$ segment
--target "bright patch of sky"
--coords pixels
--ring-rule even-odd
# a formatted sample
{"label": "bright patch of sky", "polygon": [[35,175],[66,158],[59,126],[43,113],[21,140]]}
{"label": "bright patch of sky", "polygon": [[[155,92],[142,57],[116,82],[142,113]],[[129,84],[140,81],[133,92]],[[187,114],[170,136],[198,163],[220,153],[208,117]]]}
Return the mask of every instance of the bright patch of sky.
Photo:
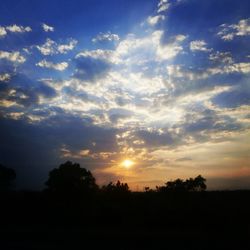
{"label": "bright patch of sky", "polygon": [[[97,1],[32,1],[0,1],[0,132],[4,142],[1,149],[0,161],[17,169],[20,168],[21,178],[28,178],[30,172],[36,175],[37,168],[43,177],[52,166],[68,159],[79,162],[93,171],[100,183],[118,178],[136,186],[161,184],[169,179],[180,177],[185,178],[201,174],[213,181],[215,177],[225,179],[225,189],[229,183],[228,178],[241,178],[243,174],[250,176],[249,154],[250,146],[249,138],[250,118],[250,3],[244,0],[240,2],[229,0],[216,1],[174,0],[146,1],[142,0],[130,1],[121,0]],[[128,170],[120,169],[120,164],[126,158],[136,163]],[[47,159],[46,167],[41,166],[42,159]],[[19,141],[29,141],[21,147]],[[16,155],[15,160],[10,155]]]}

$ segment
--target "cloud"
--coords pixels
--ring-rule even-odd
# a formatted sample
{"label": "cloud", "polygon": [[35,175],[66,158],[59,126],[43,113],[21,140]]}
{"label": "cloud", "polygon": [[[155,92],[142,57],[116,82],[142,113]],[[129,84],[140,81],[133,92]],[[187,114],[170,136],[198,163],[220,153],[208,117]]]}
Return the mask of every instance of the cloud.
{"label": "cloud", "polygon": [[181,44],[186,38],[186,36],[181,34],[174,36],[172,40],[174,41],[161,45],[160,43],[159,45],[156,52],[157,56],[157,58],[159,61],[172,59],[173,58],[183,51],[183,48]]}
{"label": "cloud", "polygon": [[43,82],[38,81],[29,79],[29,78],[22,74],[16,74],[12,76],[11,76],[7,83],[6,81],[1,82],[0,95],[0,99],[5,101],[10,102],[14,105],[17,104],[24,106],[29,106],[34,105],[39,103],[39,99],[40,97],[47,98],[53,98],[57,95],[54,89]]}
{"label": "cloud", "polygon": [[191,41],[190,44],[190,50],[193,51],[201,51],[208,52],[212,50],[213,49],[209,49],[205,46],[207,46],[207,43],[203,40],[194,40],[196,41]]}
{"label": "cloud", "polygon": [[76,40],[72,40],[67,44],[59,44],[57,49],[59,53],[64,54],[71,50],[73,50],[77,44],[77,41]]}
{"label": "cloud", "polygon": [[4,37],[7,33],[5,28],[0,26],[0,38]]}
{"label": "cloud", "polygon": [[20,52],[14,51],[15,52],[0,51],[0,59],[4,59],[12,62],[23,63],[26,61],[25,56],[24,58],[21,54],[20,56]]}
{"label": "cloud", "polygon": [[25,27],[23,26],[19,26],[15,24],[12,25],[4,27],[0,26],[0,38],[2,38],[6,36],[7,35],[7,31],[13,33],[20,33],[31,32],[32,30],[29,26]]}
{"label": "cloud", "polygon": [[125,39],[120,42],[117,47],[114,54],[119,60],[125,64],[129,65],[133,64],[137,65],[141,65],[154,61],[156,62],[173,59],[176,56],[183,51],[182,43],[187,37],[181,34],[174,36],[170,37],[167,43],[162,42],[164,34],[164,30],[157,30],[144,37],[139,38],[132,34]]}
{"label": "cloud", "polygon": [[[183,133],[187,135],[192,135],[194,139],[199,140],[197,141],[202,140],[209,141],[211,138],[212,134],[219,133],[229,131],[227,132],[233,131],[237,131],[242,128],[242,126],[236,119],[226,115],[221,114],[217,114],[217,112],[213,110],[204,108],[206,109],[201,110],[197,110],[186,114],[185,119],[182,125],[181,126],[183,130]],[[222,133],[222,137],[224,136],[223,133]]]}
{"label": "cloud", "polygon": [[104,58],[103,59],[103,55],[105,55],[105,53],[101,53],[101,55],[99,58],[99,52],[104,52],[101,50],[99,51],[86,51],[78,54],[74,60],[76,67],[74,75],[74,77],[82,80],[91,81],[95,80],[98,78],[102,77],[107,73],[111,66],[110,62]]}
{"label": "cloud", "polygon": [[158,10],[157,11],[158,13],[163,12],[169,9],[170,8],[170,4],[168,0],[160,0],[158,4]]}
{"label": "cloud", "polygon": [[177,162],[183,162],[188,161],[192,161],[192,158],[188,157],[184,157],[176,159]]}
{"label": "cloud", "polygon": [[44,23],[43,22],[42,27],[45,32],[53,32],[54,31],[54,27],[48,25]]}
{"label": "cloud", "polygon": [[207,69],[207,72],[213,75],[218,74],[228,74],[237,73],[246,74],[250,73],[250,63],[242,62],[238,63],[235,63],[228,65],[223,66],[225,67],[217,68],[211,68]]}
{"label": "cloud", "polygon": [[[224,64],[214,67],[209,67],[205,69],[196,71],[193,69],[185,69],[180,65],[168,65],[167,68],[167,72],[170,79],[171,80],[179,78],[179,79],[183,79],[193,81],[205,79],[209,78],[216,75],[227,75],[236,73],[241,74],[249,74],[250,72],[250,63],[241,62],[239,63]],[[231,62],[229,58],[225,57],[227,58],[224,58],[225,62]],[[217,55],[216,55],[211,58],[216,59],[217,59]],[[193,82],[192,86],[197,87],[194,82]]]}
{"label": "cloud", "polygon": [[[106,98],[102,96],[96,95],[96,92],[88,91],[88,88],[85,89],[86,85],[81,86],[82,82],[82,81],[77,79],[73,79],[73,81],[72,81],[62,88],[62,92],[64,95],[64,97],[69,99],[69,100],[76,101],[80,100],[79,101],[84,104],[85,110],[89,111],[89,114],[94,115],[98,113],[99,111],[104,112],[101,114],[104,114],[105,110],[100,111],[102,110],[98,109],[98,110],[91,108],[104,107],[102,106],[105,102],[106,105]],[[94,106],[89,104],[91,103],[95,105]],[[89,106],[87,104],[88,102]]]}
{"label": "cloud", "polygon": [[220,93],[214,97],[212,98],[212,102],[220,107],[225,108],[235,108],[244,105],[250,105],[250,91],[249,84],[241,84],[237,86],[236,86],[229,91],[224,92]]}
{"label": "cloud", "polygon": [[213,62],[221,64],[221,63],[228,64],[233,64],[234,62],[234,61],[230,52],[222,52],[216,51],[216,52],[209,55],[209,60],[213,61]]}
{"label": "cloud", "polygon": [[240,20],[237,24],[230,24],[232,25],[224,24],[220,25],[220,30],[217,34],[221,39],[225,41],[229,41],[233,40],[236,36],[246,36],[250,35],[250,18],[246,19],[244,19]]}
{"label": "cloud", "polygon": [[99,49],[95,50],[86,50],[81,52],[76,55],[76,58],[85,57],[89,57],[97,60],[101,60],[116,64],[119,63],[121,63],[121,60],[117,54],[116,56],[116,51],[112,50],[106,50]]}
{"label": "cloud", "polygon": [[8,26],[6,27],[6,31],[7,30],[14,33],[18,33],[31,32],[32,30],[29,26],[25,27],[23,26],[19,26],[15,24],[14,25]]}
{"label": "cloud", "polygon": [[[103,152],[110,153],[116,152],[117,148],[116,137],[116,130],[109,128],[103,128],[93,125],[90,119],[89,119],[66,113],[61,110],[51,107],[47,113],[42,114],[46,119],[40,121],[34,122],[24,118],[20,118],[16,120],[0,117],[0,131],[1,143],[0,147],[1,155],[1,162],[6,162],[17,170],[18,176],[22,179],[22,184],[41,187],[46,179],[48,175],[49,170],[53,168],[63,161],[70,160],[75,161],[75,157],[80,157],[77,160],[81,165],[91,170],[104,167],[107,160],[101,157]],[[89,160],[92,155],[98,158]],[[31,179],[35,178],[34,184]],[[30,178],[31,174],[33,178]]]}
{"label": "cloud", "polygon": [[[246,98],[248,95],[247,87],[240,95],[236,87],[242,85],[241,80],[249,78],[250,68],[250,63],[233,63],[229,64],[220,62],[221,63],[215,63],[219,65],[217,65],[201,69],[193,68],[186,68],[182,65],[169,65],[166,67],[169,80],[165,82],[166,87],[167,85],[168,91],[164,94],[162,94],[162,99],[165,105],[171,105],[176,104],[176,99],[184,103],[207,102],[213,100],[214,96],[218,96],[216,99],[216,103],[219,102],[220,97],[225,97],[233,94],[228,93],[234,92],[237,97],[242,96],[242,101],[238,100],[236,101],[236,98],[232,98],[232,105],[238,105],[237,103],[247,103]],[[233,104],[233,99],[236,102]]]}
{"label": "cloud", "polygon": [[147,21],[150,26],[154,26],[161,21],[165,20],[165,16],[163,15],[158,15],[154,16],[149,16],[147,19]]}
{"label": "cloud", "polygon": [[115,41],[119,41],[120,39],[119,35],[112,33],[109,31],[106,33],[99,33],[96,37],[92,39],[92,42],[96,43],[97,42],[103,42],[107,41],[110,42]]}
{"label": "cloud", "polygon": [[111,123],[115,124],[121,120],[128,118],[132,116],[133,116],[134,113],[130,110],[119,108],[115,108],[113,109],[112,109],[108,111],[109,115],[109,119],[111,122]]}
{"label": "cloud", "polygon": [[141,145],[144,147],[150,148],[153,147],[157,147],[166,146],[170,147],[178,143],[179,139],[175,134],[168,131],[165,131],[163,132],[156,129],[152,130],[144,130],[143,129],[135,131],[135,138],[139,140],[145,142]]}
{"label": "cloud", "polygon": [[8,82],[9,81],[11,77],[10,74],[6,73],[2,74],[0,74],[0,82]]}
{"label": "cloud", "polygon": [[[217,168],[218,164],[225,164],[232,161],[226,160],[235,151],[241,157],[249,146],[242,149],[234,144],[234,140],[249,127],[249,86],[250,67],[248,60],[247,43],[243,42],[238,46],[214,39],[208,31],[204,36],[205,41],[197,37],[201,27],[203,33],[211,28],[211,22],[207,22],[211,16],[209,3],[204,14],[206,21],[201,24],[197,4],[192,5],[179,6],[167,17],[168,11],[180,1],[174,0],[161,0],[154,13],[147,15],[144,25],[134,25],[129,28],[133,33],[120,37],[112,32],[96,33],[92,40],[95,44],[79,44],[76,54],[71,60],[66,53],[76,48],[76,40],[54,40],[50,38],[38,43],[36,37],[36,46],[30,46],[34,41],[22,39],[21,43],[15,44],[16,37],[7,37],[8,43],[2,43],[3,46],[22,46],[14,51],[21,51],[10,59],[12,51],[0,54],[4,60],[0,60],[0,107],[1,161],[10,162],[28,179],[36,173],[39,180],[47,177],[48,170],[67,160],[76,160],[92,170],[103,169],[112,166],[113,174],[118,172],[123,177],[123,172],[115,168],[124,157],[130,157],[138,164],[128,172],[139,182],[139,178],[149,180],[156,179],[180,177],[199,171],[209,171],[210,167]],[[22,54],[33,61],[38,55],[37,66],[61,71],[66,70],[61,74],[51,74],[51,78],[39,81],[20,75],[19,71],[30,72],[28,76],[46,77],[46,72],[26,63],[18,68],[13,62]],[[246,21],[228,31],[236,38],[247,34]],[[226,142],[222,147],[231,146],[230,150],[221,152],[215,162],[214,156],[219,150],[218,141]],[[51,32],[54,28],[43,23],[40,32]],[[0,37],[4,37],[11,30],[1,27]],[[230,165],[240,166],[236,161]],[[214,151],[207,150],[208,144]],[[184,19],[180,20],[180,14]]]}
{"label": "cloud", "polygon": [[49,38],[48,37],[46,41],[43,45],[39,46],[39,45],[35,47],[44,55],[52,55],[58,53],[57,51],[56,44],[57,46],[56,42],[55,42]]}
{"label": "cloud", "polygon": [[48,61],[47,62],[44,58],[43,60],[37,63],[36,66],[47,68],[54,69],[54,70],[63,71],[68,67],[68,63],[67,62],[55,63]]}
{"label": "cloud", "polygon": [[54,41],[49,38],[47,38],[45,43],[42,45],[37,45],[36,48],[44,55],[64,54],[65,54],[69,51],[74,49],[77,43],[77,41],[73,39],[70,40],[68,44],[58,44]]}

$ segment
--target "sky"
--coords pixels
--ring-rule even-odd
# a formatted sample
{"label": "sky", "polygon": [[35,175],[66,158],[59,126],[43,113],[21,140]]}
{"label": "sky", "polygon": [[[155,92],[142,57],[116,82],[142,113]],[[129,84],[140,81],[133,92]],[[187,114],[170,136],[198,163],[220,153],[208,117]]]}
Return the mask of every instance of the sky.
{"label": "sky", "polygon": [[250,188],[250,2],[246,0],[130,0],[88,0],[54,1],[1,0],[0,8],[0,163],[17,171],[16,188],[43,188],[49,171],[67,160],[77,162],[92,172],[100,185],[113,181],[120,180],[128,183],[133,190],[142,190],[146,185],[153,188],[173,179],[195,177],[200,174],[206,178],[209,189],[229,189]]}

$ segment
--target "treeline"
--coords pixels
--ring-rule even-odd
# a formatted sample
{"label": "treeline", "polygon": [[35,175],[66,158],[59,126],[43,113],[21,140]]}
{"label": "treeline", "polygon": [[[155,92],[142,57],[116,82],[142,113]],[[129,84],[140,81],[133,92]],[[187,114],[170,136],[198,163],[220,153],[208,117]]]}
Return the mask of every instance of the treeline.
{"label": "treeline", "polygon": [[[50,171],[43,191],[36,191],[0,192],[0,211],[1,219],[0,228],[1,234],[0,241],[1,249],[81,249],[88,244],[90,249],[97,249],[117,247],[123,244],[123,249],[142,249],[165,249],[171,245],[174,249],[214,249],[214,244],[207,245],[208,240],[212,237],[217,240],[223,238],[226,248],[220,245],[217,249],[242,249],[237,245],[233,244],[229,239],[235,240],[237,234],[241,243],[249,239],[250,219],[249,215],[250,207],[250,191],[220,191],[203,192],[206,188],[205,179],[201,176],[184,180],[179,179],[168,182],[164,185],[151,189],[147,186],[143,192],[132,192],[127,184],[119,181],[102,186],[98,186],[94,177],[91,172],[83,168],[78,163],[66,162]],[[15,171],[0,166],[0,182],[3,189],[11,191],[11,184],[16,178]],[[52,247],[39,246],[41,242],[51,242]],[[29,244],[38,244],[38,248],[28,248]],[[205,241],[206,248],[196,242]],[[138,241],[138,245],[134,245],[134,241]],[[19,248],[13,248],[12,243]],[[190,241],[190,246],[185,245]],[[8,247],[2,247],[6,243]]]}
{"label": "treeline", "polygon": [[[72,163],[71,161],[67,161],[59,166],[59,167],[52,170],[49,173],[48,179],[45,183],[46,187],[45,191],[55,193],[61,193],[65,194],[78,193],[92,194],[97,192],[120,193],[130,193],[131,191],[127,183],[123,183],[118,180],[116,183],[111,182],[108,184],[101,187],[97,185],[95,178],[90,171],[83,168],[77,163]],[[191,178],[184,180],[178,179],[171,181],[166,182],[164,186],[156,186],[156,189],[150,189],[149,187],[145,187],[144,191],[147,193],[151,192],[169,192],[173,191],[178,192],[186,192],[190,191],[194,192],[205,191],[207,187],[205,183],[206,183],[206,179],[199,175],[195,178]],[[16,174],[14,170],[0,165],[0,186],[1,190],[8,190],[11,186],[12,182],[16,179]]]}

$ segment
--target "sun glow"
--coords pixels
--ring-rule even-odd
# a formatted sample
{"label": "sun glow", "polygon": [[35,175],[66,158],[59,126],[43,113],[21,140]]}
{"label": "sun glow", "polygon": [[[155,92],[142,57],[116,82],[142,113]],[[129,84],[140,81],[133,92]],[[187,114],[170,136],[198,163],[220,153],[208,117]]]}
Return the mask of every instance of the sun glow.
{"label": "sun glow", "polygon": [[127,169],[131,167],[133,164],[134,166],[134,162],[128,159],[125,159],[122,163],[121,165],[125,168],[127,168]]}

